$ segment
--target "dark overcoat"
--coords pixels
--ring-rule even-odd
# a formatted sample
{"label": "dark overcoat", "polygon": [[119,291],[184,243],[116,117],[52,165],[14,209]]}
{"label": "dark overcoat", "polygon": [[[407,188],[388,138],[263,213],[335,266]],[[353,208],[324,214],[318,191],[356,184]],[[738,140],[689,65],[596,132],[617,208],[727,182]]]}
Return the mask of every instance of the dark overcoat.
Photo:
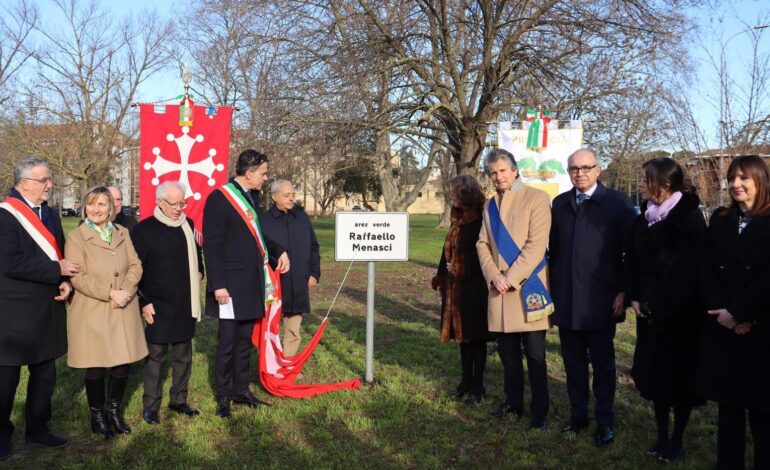
{"label": "dark overcoat", "polygon": [[[300,209],[294,208],[285,213],[281,211],[273,204],[269,210],[259,215],[264,236],[272,242],[281,244],[286,248],[290,261],[290,271],[281,275],[282,307],[283,314],[298,314],[310,312],[310,305],[308,280],[311,275],[320,282],[320,259],[319,244],[310,220],[306,213]],[[272,259],[281,253],[270,253]]]}
{"label": "dark overcoat", "polygon": [[132,232],[137,225],[137,221],[133,216],[124,214],[122,210],[116,214],[113,223],[121,225],[127,229]]}
{"label": "dark overcoat", "polygon": [[[58,286],[63,280],[58,262],[52,261],[25,230],[13,215],[0,208],[0,366],[15,366],[38,363],[62,356],[67,352],[66,321],[65,303],[53,300],[59,293]],[[58,213],[43,203],[42,210],[44,223],[54,236],[63,254],[64,246],[64,237]],[[12,189],[10,196],[25,201],[16,190]]]}
{"label": "dark overcoat", "polygon": [[745,335],[738,335],[717,323],[716,317],[706,315],[704,326],[700,384],[706,398],[736,407],[754,409],[766,413],[770,412],[770,216],[754,217],[742,233],[738,235],[738,208],[717,210],[710,220],[706,253],[709,265],[704,270],[704,287],[708,309],[726,308],[739,323],[752,321],[751,331]]}
{"label": "dark overcoat", "polygon": [[[163,344],[189,341],[194,335],[196,321],[191,315],[190,283],[188,273],[188,255],[185,235],[182,227],[171,227],[164,224],[154,217],[148,217],[137,224],[131,235],[135,249],[142,263],[143,275],[139,285],[139,299],[141,308],[151,303],[155,311],[154,323],[146,325],[145,336],[148,343]],[[204,271],[200,247],[196,243],[199,271],[202,275]],[[187,221],[194,233],[194,223],[188,217]]]}
{"label": "dark overcoat", "polygon": [[[460,226],[457,243],[457,252],[454,257],[460,257],[464,272],[458,282],[462,287],[461,291],[457,297],[461,324],[463,341],[491,340],[491,336],[488,330],[487,312],[488,308],[488,288],[481,267],[476,246],[483,223],[483,218],[479,218]],[[446,256],[443,248],[436,276],[433,278],[432,285],[434,289],[438,287],[442,288],[441,322],[440,331],[442,331],[444,323],[450,320],[445,316],[449,313],[445,311],[446,297],[449,293],[447,287],[448,274]],[[456,339],[453,335],[451,339]]]}
{"label": "dark overcoat", "polygon": [[[210,316],[219,318],[219,306],[214,294],[217,289],[226,288],[233,301],[235,320],[253,320],[261,318],[265,315],[264,304],[264,278],[263,257],[254,238],[246,224],[220,190],[213,190],[204,205],[203,248],[207,277],[205,313]],[[267,240],[269,253],[283,253],[284,249],[274,242]],[[254,196],[254,207],[259,207],[258,199]],[[237,190],[246,195],[242,188],[236,183]]]}
{"label": "dark overcoat", "polygon": [[647,312],[648,318],[637,317],[637,338],[632,374],[637,388],[644,398],[672,405],[692,405],[697,403],[696,379],[700,349],[701,326],[706,305],[702,299],[699,280],[700,263],[706,236],[706,223],[698,207],[700,201],[696,195],[684,193],[682,198],[670,211],[667,218],[649,227],[643,211],[636,219],[628,262],[632,280],[628,298],[640,302]]}
{"label": "dark overcoat", "polygon": [[624,254],[629,244],[635,213],[629,197],[621,192],[610,189],[598,181],[595,193],[578,208],[574,188],[557,196],[552,203],[552,221],[549,244],[550,290],[556,310],[551,317],[555,325],[575,330],[592,330],[608,326],[612,320],[612,304],[618,292],[624,292],[628,281],[624,266]]}

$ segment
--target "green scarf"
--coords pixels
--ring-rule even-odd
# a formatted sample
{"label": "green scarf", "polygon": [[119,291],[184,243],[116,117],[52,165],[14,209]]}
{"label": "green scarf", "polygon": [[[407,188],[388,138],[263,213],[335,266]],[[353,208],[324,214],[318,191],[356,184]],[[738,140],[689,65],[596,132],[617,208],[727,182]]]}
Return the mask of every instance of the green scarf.
{"label": "green scarf", "polygon": [[88,226],[99,234],[100,238],[108,244],[110,245],[112,244],[113,224],[110,222],[107,223],[106,227],[102,228],[94,224],[90,219],[86,218],[85,222]]}

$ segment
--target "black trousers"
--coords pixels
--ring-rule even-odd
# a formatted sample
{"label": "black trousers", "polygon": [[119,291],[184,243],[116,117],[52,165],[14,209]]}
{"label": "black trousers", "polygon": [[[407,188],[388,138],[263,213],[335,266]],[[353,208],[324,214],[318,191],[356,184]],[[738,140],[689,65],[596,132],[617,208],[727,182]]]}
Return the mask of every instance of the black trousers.
{"label": "black trousers", "polygon": [[[144,364],[143,382],[144,386],[143,405],[144,410],[158,412],[161,404],[162,390],[162,370],[169,344],[158,344],[147,342],[149,354]],[[169,394],[169,405],[180,405],[187,402],[188,388],[192,363],[192,340],[181,342],[171,344],[171,357],[172,383]]]}
{"label": "black trousers", "polygon": [[497,333],[498,352],[504,368],[504,388],[507,402],[519,410],[523,410],[523,395],[524,391],[522,353],[522,343],[527,362],[531,393],[531,413],[533,422],[540,422],[546,418],[549,408],[549,396],[547,380],[547,368],[545,358],[545,331],[538,331],[534,332],[514,333]]}
{"label": "black trousers", "polygon": [[250,372],[250,358],[252,349],[251,338],[255,320],[226,320],[220,319],[218,325],[218,341],[215,366],[216,376],[216,400],[249,394]]}
{"label": "black trousers", "polygon": [[612,325],[596,330],[572,330],[568,328],[560,327],[559,332],[562,354],[567,380],[567,387],[571,408],[571,423],[582,425],[588,423],[589,385],[589,361],[593,369],[593,391],[596,401],[595,417],[598,425],[612,426],[614,422],[614,415],[613,411],[616,386],[616,367],[614,343],[616,325],[613,321]]}
{"label": "black trousers", "polygon": [[738,408],[720,403],[718,411],[718,452],[717,465],[719,469],[745,469],[746,425],[746,418],[747,412],[754,443],[754,468],[758,470],[765,470],[770,469],[770,414],[748,409]]}
{"label": "black trousers", "polygon": [[[26,430],[25,435],[29,437],[36,437],[44,435],[49,431],[48,424],[52,414],[51,401],[56,381],[55,359],[51,359],[40,363],[28,365],[29,376],[25,409]],[[10,438],[15,430],[14,426],[10,420],[14,400],[20,377],[21,366],[0,366],[0,438]]]}

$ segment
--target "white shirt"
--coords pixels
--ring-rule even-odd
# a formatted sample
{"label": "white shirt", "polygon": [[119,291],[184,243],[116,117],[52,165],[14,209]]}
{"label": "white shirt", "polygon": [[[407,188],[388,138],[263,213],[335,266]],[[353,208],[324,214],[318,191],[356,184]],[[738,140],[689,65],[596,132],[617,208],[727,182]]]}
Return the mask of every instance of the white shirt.
{"label": "white shirt", "polygon": [[31,202],[19,192],[19,193],[24,200],[27,204],[29,206],[34,210],[35,207],[39,208],[39,212],[38,215],[42,221],[42,206],[40,205],[36,205]]}
{"label": "white shirt", "polygon": [[[590,199],[597,188],[598,186],[598,182],[597,182],[590,188],[584,192],[582,193],[586,194],[588,200],[589,199]],[[575,192],[575,197],[577,201],[577,195],[578,197],[581,193],[582,192],[576,189]]]}

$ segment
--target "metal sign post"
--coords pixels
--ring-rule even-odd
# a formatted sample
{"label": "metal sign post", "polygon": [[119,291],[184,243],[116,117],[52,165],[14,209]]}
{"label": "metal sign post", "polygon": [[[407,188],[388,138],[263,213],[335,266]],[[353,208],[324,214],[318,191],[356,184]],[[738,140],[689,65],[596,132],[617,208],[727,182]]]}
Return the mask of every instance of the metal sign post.
{"label": "metal sign post", "polygon": [[374,378],[373,362],[374,348],[374,310],[375,288],[375,262],[369,260],[368,265],[367,300],[366,317],[366,366],[365,379],[367,383],[372,383]]}
{"label": "metal sign post", "polygon": [[335,261],[367,261],[368,278],[367,283],[365,373],[365,381],[371,384],[374,380],[374,312],[375,290],[375,261],[408,261],[408,236],[409,218],[407,213],[337,212],[335,219]]}

